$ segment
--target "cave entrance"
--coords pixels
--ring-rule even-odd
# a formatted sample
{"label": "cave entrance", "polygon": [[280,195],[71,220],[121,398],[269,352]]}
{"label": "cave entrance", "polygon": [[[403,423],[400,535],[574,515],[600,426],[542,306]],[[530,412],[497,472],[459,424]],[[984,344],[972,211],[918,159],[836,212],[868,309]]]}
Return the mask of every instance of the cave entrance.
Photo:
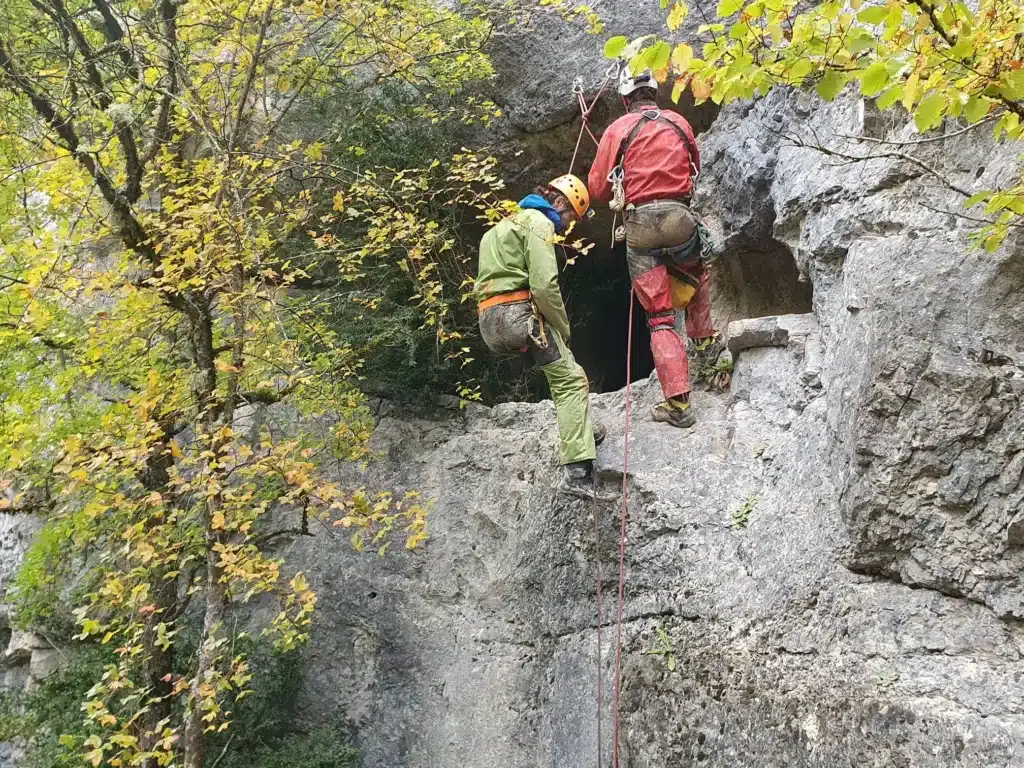
{"label": "cave entrance", "polygon": [[[572,351],[587,373],[594,392],[616,391],[626,385],[626,361],[630,284],[623,243],[612,248],[596,249],[562,272],[563,293],[573,328]],[[750,241],[732,249],[715,263],[712,287],[712,311],[716,328],[723,333],[729,322],[739,319],[812,312],[812,285],[802,280],[793,255],[783,243],[769,238],[764,241]],[[644,311],[637,301],[633,312],[631,382],[647,378],[654,369]]]}
{"label": "cave entrance", "polygon": [[[626,357],[628,338],[630,287],[624,244],[618,244],[613,248],[593,251],[562,272],[563,294],[573,326],[572,352],[587,373],[593,392],[617,391],[626,385]],[[654,369],[654,364],[644,312],[637,301],[633,315],[631,381],[646,379]]]}
{"label": "cave entrance", "polygon": [[[560,283],[573,330],[571,350],[588,375],[593,393],[615,391],[626,386],[626,359],[630,288],[624,244],[609,245],[612,215],[601,205],[595,219],[583,225],[581,235],[597,243],[593,250],[562,270]],[[712,312],[716,328],[723,332],[731,320],[812,311],[811,283],[801,281],[796,262],[788,247],[769,236],[762,240],[730,241],[729,250],[716,263],[712,288]],[[564,163],[579,134],[580,120],[575,116],[548,130],[522,135],[524,150],[503,161],[516,182],[510,185],[511,195],[526,194],[539,179],[550,178],[564,172]],[[647,378],[654,369],[645,314],[637,301],[633,312],[631,378],[633,382]],[[695,107],[688,92],[676,106],[666,101],[662,106],[682,111],[698,135],[710,128],[718,114],[718,107],[710,102]],[[596,104],[589,123],[598,135],[622,112],[618,98],[606,97]],[[531,397],[542,398],[550,396],[541,373],[516,370],[516,374],[531,378]],[[578,169],[587,170],[593,161],[594,149],[586,140],[580,150]]]}

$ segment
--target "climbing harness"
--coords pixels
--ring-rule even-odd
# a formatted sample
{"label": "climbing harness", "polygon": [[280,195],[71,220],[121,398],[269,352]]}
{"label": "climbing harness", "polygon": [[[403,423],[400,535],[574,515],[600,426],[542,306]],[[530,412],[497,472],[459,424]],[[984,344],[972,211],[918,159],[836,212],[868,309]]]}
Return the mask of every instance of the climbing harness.
{"label": "climbing harness", "polygon": [[618,215],[625,207],[625,158],[631,144],[649,123],[653,122],[669,126],[685,144],[690,161],[692,179],[695,184],[700,174],[697,149],[693,141],[680,126],[662,114],[660,108],[642,110],[641,117],[620,143],[615,163],[607,178],[611,185],[613,198],[609,206],[614,213],[612,245],[625,240],[625,225],[617,225]]}
{"label": "climbing harness", "polygon": [[482,314],[486,310],[494,306],[509,303],[518,303],[532,301],[532,293],[527,289],[524,289],[497,294],[479,302],[478,307],[478,313]]}
{"label": "climbing harness", "polygon": [[[529,324],[528,333],[529,338],[538,349],[544,350],[548,348],[549,342],[543,317],[536,305],[532,300],[532,294],[528,289],[524,289],[495,295],[482,301],[478,305],[478,313],[481,314],[492,307],[512,303],[531,303],[533,311]],[[529,347],[523,347],[518,351],[523,352],[528,351]]]}

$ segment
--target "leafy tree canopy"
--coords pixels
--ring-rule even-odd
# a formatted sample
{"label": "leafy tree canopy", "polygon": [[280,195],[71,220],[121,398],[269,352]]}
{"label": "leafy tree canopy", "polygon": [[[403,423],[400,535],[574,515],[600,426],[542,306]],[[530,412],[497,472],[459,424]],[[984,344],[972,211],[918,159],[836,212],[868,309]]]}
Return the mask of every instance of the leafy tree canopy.
{"label": "leafy tree canopy", "polygon": [[[764,94],[777,85],[813,86],[823,99],[833,100],[853,81],[883,110],[901,108],[910,112],[920,132],[938,128],[947,117],[969,124],[990,123],[995,137],[1018,141],[1024,136],[1024,5],[1017,0],[982,0],[972,4],[951,0],[896,0],[805,3],[798,0],[719,0],[716,17],[699,26],[700,43],[672,43],[649,36],[631,41],[622,36],[609,39],[604,50],[608,57],[628,59],[633,67],[653,69],[663,82],[672,80],[674,101],[689,87],[697,103],[709,100],[719,104]],[[990,222],[979,234],[987,250],[996,250],[1024,213],[1024,182],[1009,189],[982,192],[965,200],[967,206],[983,205]],[[678,30],[691,11],[688,3],[662,0],[670,31]]]}

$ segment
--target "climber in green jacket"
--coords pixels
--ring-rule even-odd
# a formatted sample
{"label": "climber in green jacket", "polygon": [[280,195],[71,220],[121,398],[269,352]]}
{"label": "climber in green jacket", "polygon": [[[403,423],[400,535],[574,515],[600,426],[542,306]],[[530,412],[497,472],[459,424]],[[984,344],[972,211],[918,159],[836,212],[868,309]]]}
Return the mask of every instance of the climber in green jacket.
{"label": "climber in green jacket", "polygon": [[555,234],[564,232],[570,223],[584,217],[589,207],[589,195],[583,182],[575,176],[565,174],[523,199],[516,214],[499,222],[483,236],[480,246],[478,273],[475,290],[479,305],[479,325],[484,342],[497,354],[528,353],[545,374],[556,409],[560,441],[560,459],[564,471],[557,490],[585,498],[593,498],[596,445],[604,436],[604,430],[598,426],[596,435],[589,411],[589,386],[587,376],[569,349],[570,326],[558,282],[558,267],[554,244]]}

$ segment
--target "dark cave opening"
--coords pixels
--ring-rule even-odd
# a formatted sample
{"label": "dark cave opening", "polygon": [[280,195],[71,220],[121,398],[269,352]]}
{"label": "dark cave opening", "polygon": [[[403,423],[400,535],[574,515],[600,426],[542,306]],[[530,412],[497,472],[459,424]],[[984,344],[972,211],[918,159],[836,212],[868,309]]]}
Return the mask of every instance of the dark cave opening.
{"label": "dark cave opening", "polygon": [[[626,385],[626,359],[629,323],[630,282],[626,261],[624,244],[617,244],[613,249],[597,250],[581,258],[563,271],[563,293],[573,326],[572,350],[575,357],[587,373],[593,392],[615,391]],[[644,380],[654,368],[644,311],[637,301],[633,311],[631,381]]]}
{"label": "dark cave opening", "polygon": [[[623,243],[612,248],[596,249],[563,270],[563,292],[573,329],[572,348],[574,356],[588,374],[593,392],[615,391],[626,385],[626,362],[630,285]],[[712,311],[716,327],[721,333],[732,320],[812,311],[812,285],[802,281],[794,257],[785,245],[769,238],[766,242],[752,243],[726,253],[715,263],[712,286]],[[631,382],[647,378],[654,368],[644,310],[634,298]]]}

